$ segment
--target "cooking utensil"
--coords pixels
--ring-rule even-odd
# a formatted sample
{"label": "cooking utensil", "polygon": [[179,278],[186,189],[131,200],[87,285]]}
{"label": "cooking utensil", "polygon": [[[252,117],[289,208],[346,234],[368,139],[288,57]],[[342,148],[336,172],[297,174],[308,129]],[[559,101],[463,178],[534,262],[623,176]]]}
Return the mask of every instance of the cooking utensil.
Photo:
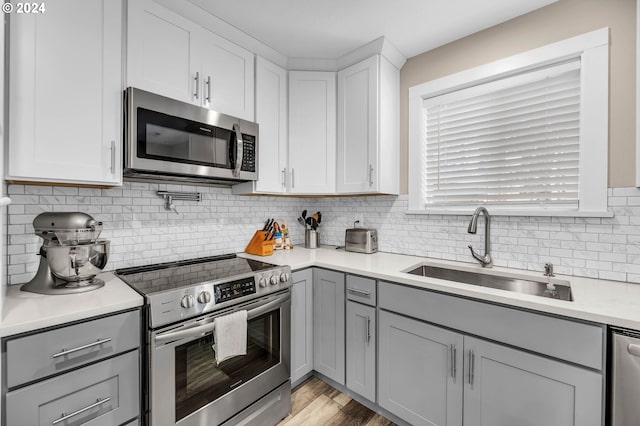
{"label": "cooking utensil", "polygon": [[304,210],[303,210],[301,215],[303,219],[307,220],[306,219],[307,211],[306,209]]}
{"label": "cooking utensil", "polygon": [[311,217],[311,226],[312,230],[316,231],[318,227],[318,223],[315,217]]}
{"label": "cooking utensil", "polygon": [[321,222],[321,212],[317,212],[318,217],[317,221],[319,225]]}
{"label": "cooking utensil", "polygon": [[297,219],[300,224],[306,229],[306,225],[305,221],[301,215],[300,217],[297,218],[299,219]]}

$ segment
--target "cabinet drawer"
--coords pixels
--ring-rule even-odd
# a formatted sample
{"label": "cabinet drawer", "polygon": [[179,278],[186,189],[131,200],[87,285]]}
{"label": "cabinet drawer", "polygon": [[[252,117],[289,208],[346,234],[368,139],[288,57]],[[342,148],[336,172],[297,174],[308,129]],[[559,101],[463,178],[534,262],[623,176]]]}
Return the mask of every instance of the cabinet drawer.
{"label": "cabinet drawer", "polygon": [[[10,392],[6,393],[6,425],[15,425],[50,426],[55,423],[60,426],[87,424],[94,426],[109,426],[121,424],[139,415],[139,350],[131,352]],[[67,420],[57,421],[66,416]]]}
{"label": "cabinet drawer", "polygon": [[604,327],[596,324],[590,324],[478,301],[381,281],[379,285],[379,300],[381,308],[471,334],[518,347],[599,370],[603,370],[603,357]]}
{"label": "cabinet drawer", "polygon": [[89,362],[93,362],[124,351],[139,347],[140,335],[139,311],[132,311],[90,321],[14,339],[7,340],[6,345],[7,385],[9,389],[13,387],[81,366]]}
{"label": "cabinet drawer", "polygon": [[373,306],[376,306],[376,280],[352,275],[347,275],[346,280],[346,293],[347,299]]}

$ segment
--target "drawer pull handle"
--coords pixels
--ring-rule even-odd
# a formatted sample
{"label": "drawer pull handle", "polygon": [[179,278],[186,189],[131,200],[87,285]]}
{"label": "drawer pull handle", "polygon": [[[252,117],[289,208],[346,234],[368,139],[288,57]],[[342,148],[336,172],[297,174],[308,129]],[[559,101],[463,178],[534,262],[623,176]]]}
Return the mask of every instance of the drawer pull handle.
{"label": "drawer pull handle", "polygon": [[364,296],[370,296],[370,291],[366,291],[357,289],[347,288],[347,291],[353,294]]}
{"label": "drawer pull handle", "polygon": [[60,352],[56,354],[52,355],[52,358],[56,358],[76,352],[85,349],[95,346],[110,342],[112,338],[108,338],[100,340],[99,340],[95,342],[91,343],[68,350],[64,349]]}
{"label": "drawer pull handle", "polygon": [[98,398],[96,402],[88,406],[74,412],[70,414],[63,413],[59,419],[53,421],[51,425],[55,425],[71,418],[78,415],[91,409],[99,406],[110,401],[112,397],[108,397],[103,399]]}
{"label": "drawer pull handle", "polygon": [[369,344],[371,337],[371,331],[370,327],[371,323],[371,319],[368,315],[366,318],[367,319],[366,338],[366,343]]}

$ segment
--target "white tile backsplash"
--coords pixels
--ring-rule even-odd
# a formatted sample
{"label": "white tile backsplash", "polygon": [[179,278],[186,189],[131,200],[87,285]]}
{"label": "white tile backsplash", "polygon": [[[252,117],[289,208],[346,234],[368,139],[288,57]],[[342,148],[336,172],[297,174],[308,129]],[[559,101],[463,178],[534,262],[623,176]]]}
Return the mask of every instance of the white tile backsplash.
{"label": "white tile backsplash", "polygon": [[[40,239],[33,234],[32,221],[37,214],[44,211],[84,211],[104,223],[102,237],[111,240],[111,255],[107,269],[111,269],[243,251],[254,231],[262,226],[267,216],[287,220],[293,244],[302,244],[304,239],[303,229],[296,221],[302,209],[322,212],[321,244],[344,245],[344,229],[352,226],[356,217],[361,219],[361,226],[378,228],[380,251],[469,262],[473,262],[467,244],[483,251],[483,226],[479,226],[477,236],[466,233],[470,215],[407,215],[407,196],[385,196],[306,198],[251,196],[234,196],[229,188],[202,187],[126,182],[122,188],[107,189],[8,185],[8,191],[13,201],[8,214],[8,259],[9,283],[16,284],[30,280],[37,269]],[[616,215],[612,218],[492,216],[492,255],[495,265],[523,269],[542,271],[544,263],[553,262],[557,273],[640,283],[640,191],[636,188],[609,189],[609,207]],[[157,190],[171,190],[203,193],[203,202],[175,201],[179,214],[164,210],[164,200],[155,194]]]}

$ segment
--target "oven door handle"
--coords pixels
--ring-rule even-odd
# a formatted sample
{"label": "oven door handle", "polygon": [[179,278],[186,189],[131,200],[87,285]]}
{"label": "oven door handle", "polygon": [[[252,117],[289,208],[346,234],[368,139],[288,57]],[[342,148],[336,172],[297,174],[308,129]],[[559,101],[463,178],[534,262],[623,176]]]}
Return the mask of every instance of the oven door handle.
{"label": "oven door handle", "polygon": [[[215,329],[215,320],[209,323],[184,330],[175,331],[160,335],[155,336],[155,344],[164,344],[187,338],[204,336]],[[289,292],[285,295],[281,296],[262,305],[247,311],[247,320],[257,317],[272,310],[283,303],[290,299]]]}

